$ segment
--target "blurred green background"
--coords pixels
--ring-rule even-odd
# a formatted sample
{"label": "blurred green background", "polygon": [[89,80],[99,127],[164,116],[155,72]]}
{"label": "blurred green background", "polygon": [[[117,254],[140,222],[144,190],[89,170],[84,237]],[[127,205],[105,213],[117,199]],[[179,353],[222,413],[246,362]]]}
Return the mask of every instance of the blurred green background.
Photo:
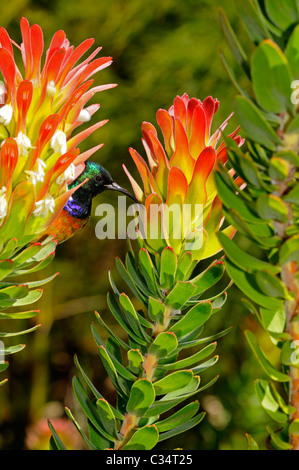
{"label": "blurred green background", "polygon": [[[219,98],[221,105],[214,122],[215,129],[231,112],[235,91],[225,72],[219,57],[219,47],[223,48],[229,59],[230,54],[224,42],[218,20],[218,7],[223,8],[239,35],[246,43],[247,39],[232,0],[151,0],[147,2],[140,0],[13,0],[9,2],[0,0],[1,24],[16,42],[20,42],[19,20],[24,15],[31,23],[37,23],[43,28],[46,47],[57,29],[64,29],[71,43],[76,46],[88,37],[95,37],[95,46],[103,46],[102,55],[113,56],[113,65],[95,76],[96,84],[117,83],[118,87],[98,94],[93,101],[102,103],[92,122],[107,118],[110,122],[91,136],[80,147],[85,150],[101,142],[106,144],[93,158],[108,168],[118,183],[129,189],[130,185],[122,168],[123,163],[137,176],[128,151],[130,145],[142,153],[140,125],[145,120],[156,124],[155,115],[158,108],[168,108],[177,94],[186,94],[202,99],[209,95]],[[47,449],[49,436],[43,417],[51,418],[66,444],[71,448],[81,449],[83,445],[72,425],[65,417],[64,406],[69,406],[80,422],[85,423],[73,395],[71,382],[76,370],[72,359],[77,353],[81,363],[99,390],[109,399],[114,400],[114,393],[102,367],[90,330],[90,325],[94,318],[94,310],[99,310],[111,325],[112,321],[107,310],[105,297],[108,287],[108,269],[118,279],[114,265],[115,256],[123,257],[127,249],[126,240],[99,240],[94,236],[97,219],[95,215],[85,229],[70,241],[58,247],[56,257],[44,277],[57,271],[61,274],[45,288],[43,297],[38,306],[41,312],[37,322],[43,324],[38,331],[20,340],[28,345],[25,350],[11,358],[8,373],[9,383],[0,389],[0,448],[5,449]],[[178,446],[187,449],[218,450],[247,448],[245,432],[252,433],[263,447],[265,439],[265,426],[268,420],[258,404],[254,391],[254,377],[262,377],[262,372],[246,344],[243,332],[245,328],[257,329],[253,319],[245,310],[238,290],[231,287],[225,308],[208,323],[207,334],[235,325],[234,331],[219,341],[218,352],[221,360],[213,368],[213,375],[220,374],[219,382],[199,396],[202,408],[207,412],[207,417],[201,425],[185,434],[163,444],[163,448],[172,449]],[[117,201],[117,194],[104,194],[101,201]],[[212,377],[212,371],[202,375],[203,384]],[[237,66],[234,73],[243,81],[240,71]],[[262,337],[264,349],[271,346]],[[237,125],[233,118],[230,125],[233,130]]]}

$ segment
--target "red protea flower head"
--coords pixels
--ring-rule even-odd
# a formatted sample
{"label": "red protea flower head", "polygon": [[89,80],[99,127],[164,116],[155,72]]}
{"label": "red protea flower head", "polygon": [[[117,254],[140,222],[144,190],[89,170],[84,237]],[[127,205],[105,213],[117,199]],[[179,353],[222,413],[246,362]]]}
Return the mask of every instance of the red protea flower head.
{"label": "red protea flower head", "polygon": [[[73,136],[73,131],[83,123],[86,123],[99,108],[99,104],[88,105],[88,101],[98,92],[114,87],[115,84],[101,85],[93,87],[93,75],[112,63],[111,57],[96,57],[101,49],[97,48],[81,61],[83,55],[89,51],[95,40],[87,39],[76,48],[70,44],[63,31],[56,31],[43,59],[44,45],[42,29],[37,25],[30,26],[26,18],[21,18],[22,45],[18,45],[11,39],[4,28],[0,28],[0,70],[4,79],[0,83],[0,143],[1,147],[0,162],[0,245],[5,243],[12,234],[5,227],[11,227],[9,221],[14,213],[13,207],[18,204],[20,198],[24,200],[25,222],[18,234],[19,243],[44,230],[57,216],[75,189],[68,190],[68,185],[84,169],[82,163],[93,153],[100,148],[101,144],[80,155],[78,144],[108,121],[100,121]],[[20,51],[25,69],[20,72],[14,57],[14,46]]]}
{"label": "red protea flower head", "polygon": [[[136,196],[145,206],[147,217],[147,244],[154,250],[159,252],[166,246],[171,246],[179,256],[189,245],[195,259],[201,259],[206,258],[216,253],[221,249],[216,234],[223,222],[222,208],[214,182],[214,172],[219,162],[227,163],[227,155],[225,143],[219,143],[223,132],[231,116],[211,135],[211,131],[213,118],[219,107],[219,100],[208,97],[203,102],[195,98],[189,99],[188,94],[177,96],[169,110],[159,109],[157,113],[157,121],[164,139],[164,146],[160,140],[156,129],[151,123],[143,122],[141,127],[143,136],[142,141],[147,155],[148,165],[135,149],[130,148],[130,153],[139,171],[143,184],[143,190],[138,184],[124,166],[124,168],[130,180]],[[166,223],[165,211],[174,205],[179,206],[180,219],[174,215],[174,221]],[[239,128],[229,136],[240,146],[244,143],[238,134]],[[159,233],[159,237],[153,237],[149,234],[149,230],[153,225],[160,228],[154,233]],[[153,214],[152,206],[159,206],[161,210]],[[234,230],[230,227],[224,230],[231,235]],[[191,212],[186,212],[186,207],[191,208]],[[200,206],[201,210],[197,211],[196,206]]]}

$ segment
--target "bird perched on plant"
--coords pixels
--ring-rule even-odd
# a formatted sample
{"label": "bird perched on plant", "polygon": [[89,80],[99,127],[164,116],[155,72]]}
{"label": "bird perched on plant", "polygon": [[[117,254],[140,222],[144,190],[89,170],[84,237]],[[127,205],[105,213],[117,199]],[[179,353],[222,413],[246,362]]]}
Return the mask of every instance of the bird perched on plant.
{"label": "bird perched on plant", "polygon": [[94,197],[108,190],[117,191],[124,194],[139,203],[137,199],[125,189],[118,185],[107,170],[98,163],[88,161],[85,164],[85,168],[81,174],[69,185],[69,189],[80,186],[72,195],[54,222],[49,226],[45,232],[40,235],[36,241],[41,241],[49,236],[53,236],[57,239],[58,243],[64,242],[74,235],[86,225],[91,215],[92,201]]}

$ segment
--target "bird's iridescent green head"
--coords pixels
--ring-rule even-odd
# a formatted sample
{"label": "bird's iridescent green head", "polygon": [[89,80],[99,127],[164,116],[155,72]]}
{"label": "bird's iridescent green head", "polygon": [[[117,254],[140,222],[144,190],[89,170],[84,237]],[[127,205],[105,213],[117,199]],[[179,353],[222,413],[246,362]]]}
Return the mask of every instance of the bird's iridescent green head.
{"label": "bird's iridescent green head", "polygon": [[140,203],[134,196],[115,182],[109,172],[102,166],[95,162],[89,161],[85,163],[85,168],[83,172],[79,175],[77,179],[72,182],[69,187],[71,188],[80,184],[87,180],[78,190],[74,193],[73,198],[80,197],[81,200],[86,199],[91,200],[97,195],[103,192],[108,190],[112,190],[120,192],[124,194],[132,199],[136,202]]}
{"label": "bird's iridescent green head", "polygon": [[107,186],[113,184],[113,179],[108,171],[103,167],[99,164],[95,162],[86,162],[84,171],[79,175],[77,179],[70,184],[70,188],[78,185],[87,180],[80,188],[79,190],[81,193],[85,193],[92,198],[99,194],[108,189]]}

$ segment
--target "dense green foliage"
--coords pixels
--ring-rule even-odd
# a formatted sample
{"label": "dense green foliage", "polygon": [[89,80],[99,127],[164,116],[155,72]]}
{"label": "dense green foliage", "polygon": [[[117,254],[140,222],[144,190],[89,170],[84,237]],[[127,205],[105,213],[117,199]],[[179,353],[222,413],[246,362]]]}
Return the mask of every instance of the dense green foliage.
{"label": "dense green foliage", "polygon": [[[251,330],[245,332],[246,337],[268,380],[256,379],[256,392],[260,403],[274,421],[268,425],[269,441],[274,449],[297,449],[297,390],[298,360],[297,355],[298,341],[298,255],[299,251],[298,198],[298,105],[294,91],[298,77],[298,27],[299,15],[298,2],[284,2],[264,1],[264,14],[256,1],[236,1],[247,29],[252,48],[249,53],[245,53],[225,15],[221,12],[220,19],[224,34],[236,59],[240,63],[252,86],[244,89],[231,77],[239,92],[235,102],[236,115],[247,137],[247,153],[241,151],[234,145],[230,145],[229,162],[247,185],[240,193],[223,167],[216,175],[218,193],[224,204],[226,219],[236,227],[239,233],[252,242],[252,251],[245,251],[238,246],[238,242],[230,240],[222,234],[218,234],[226,256],[225,264],[228,274],[241,291],[246,295],[248,308],[255,317],[259,326],[267,332],[273,348],[279,354],[280,363],[276,368]],[[264,254],[256,257],[257,248]]]}
{"label": "dense green foliage", "polygon": [[[131,145],[138,149],[140,124],[143,119],[154,122],[156,109],[169,106],[174,96],[186,92],[201,99],[210,94],[218,98],[222,104],[217,115],[220,124],[230,113],[235,90],[219,58],[218,51],[220,44],[228,58],[232,55],[223,40],[219,25],[217,8],[220,2],[204,0],[181,2],[175,0],[143,2],[138,0],[98,2],[94,0],[86,0],[84,4],[70,0],[48,2],[43,0],[19,0],[3,5],[1,24],[18,40],[20,16],[42,25],[46,38],[58,29],[64,29],[69,37],[77,44],[87,37],[96,37],[96,45],[102,45],[104,54],[113,56],[114,64],[101,75],[102,83],[115,82],[120,86],[100,95],[101,108],[99,112],[101,119],[109,118],[110,122],[90,138],[88,147],[105,141],[105,146],[96,156],[97,161],[104,164],[124,187],[128,187],[128,180],[120,168],[123,161],[130,168],[131,162],[127,149]],[[58,270],[62,274],[49,284],[37,307],[41,309],[38,334],[26,335],[27,351],[12,357],[8,384],[1,388],[1,448],[43,447],[48,445],[49,434],[45,444],[42,438],[33,443],[24,437],[32,434],[30,424],[36,427],[42,417],[51,417],[55,426],[55,418],[64,416],[63,405],[67,405],[83,427],[84,420],[71,391],[70,378],[74,373],[73,354],[80,352],[80,365],[105,396],[115,400],[115,393],[106,379],[106,373],[98,358],[98,349],[90,334],[90,324],[94,310],[98,310],[107,325],[113,323],[107,307],[105,294],[109,288],[107,269],[111,268],[116,282],[122,292],[125,288],[122,278],[114,267],[114,258],[126,252],[125,240],[97,240],[94,234],[95,216],[86,229],[66,244],[58,247],[55,260],[44,277],[50,276]],[[183,447],[197,449],[235,449],[246,448],[245,432],[255,433],[257,440],[263,442],[267,433],[264,429],[268,419],[256,398],[253,381],[256,376],[256,363],[244,339],[243,329],[257,330],[264,347],[271,355],[271,362],[276,363],[278,356],[269,345],[268,337],[246,314],[240,299],[242,294],[234,286],[220,315],[212,315],[205,330],[206,337],[233,325],[237,325],[219,344],[218,351],[221,357],[221,370],[218,364],[205,372],[206,382],[211,381],[216,374],[221,372],[221,377],[215,385],[200,395],[201,408],[208,413],[205,419],[197,428],[163,443],[163,448]],[[231,0],[224,0],[221,4],[239,37],[247,39],[245,29]],[[232,70],[242,88],[248,84],[238,64],[232,63]],[[252,247],[252,241],[239,236],[239,242],[245,251]],[[83,444],[74,438],[71,423],[70,446],[81,448]],[[115,333],[122,339],[124,334],[115,322],[112,326]],[[254,254],[259,255],[261,250],[254,247]],[[223,281],[223,289],[227,286],[228,278]],[[29,328],[26,320],[21,329]],[[236,128],[236,120],[230,125]]]}

